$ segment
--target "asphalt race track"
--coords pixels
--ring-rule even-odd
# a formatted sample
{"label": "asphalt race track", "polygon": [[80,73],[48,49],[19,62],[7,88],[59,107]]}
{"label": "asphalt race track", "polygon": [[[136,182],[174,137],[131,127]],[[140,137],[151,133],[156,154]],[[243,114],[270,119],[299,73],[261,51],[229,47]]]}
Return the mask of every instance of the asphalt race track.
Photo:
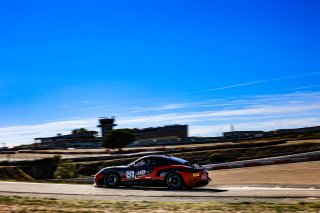
{"label": "asphalt race track", "polygon": [[118,200],[151,201],[210,201],[239,199],[237,200],[264,199],[320,199],[320,189],[312,188],[292,188],[270,187],[236,187],[232,186],[212,187],[205,187],[188,190],[184,190],[172,191],[165,188],[132,187],[130,188],[120,187],[116,189],[98,188],[91,186],[93,185],[75,184],[62,184],[40,183],[10,182],[0,182],[0,195],[14,195],[35,197],[33,196],[60,198],[96,199]]}

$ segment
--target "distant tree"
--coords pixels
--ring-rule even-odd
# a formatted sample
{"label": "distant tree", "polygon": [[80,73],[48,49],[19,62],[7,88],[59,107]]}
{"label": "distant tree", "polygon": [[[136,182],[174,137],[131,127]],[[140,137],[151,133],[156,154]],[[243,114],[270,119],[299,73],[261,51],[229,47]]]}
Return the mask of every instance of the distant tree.
{"label": "distant tree", "polygon": [[76,134],[87,133],[90,131],[84,128],[79,128],[77,129],[72,130],[72,134]]}
{"label": "distant tree", "polygon": [[76,134],[91,133],[95,135],[93,136],[97,136],[98,133],[99,132],[95,131],[88,130],[84,128],[80,128],[72,130],[72,134]]}
{"label": "distant tree", "polygon": [[103,140],[103,146],[107,148],[113,148],[111,149],[118,148],[120,149],[135,141],[135,137],[133,131],[132,131],[129,129],[118,129],[116,130],[112,130]]}
{"label": "distant tree", "polygon": [[74,178],[78,177],[78,173],[77,171],[76,164],[70,161],[65,163],[60,163],[56,170],[54,174],[54,177],[57,179],[67,179]]}

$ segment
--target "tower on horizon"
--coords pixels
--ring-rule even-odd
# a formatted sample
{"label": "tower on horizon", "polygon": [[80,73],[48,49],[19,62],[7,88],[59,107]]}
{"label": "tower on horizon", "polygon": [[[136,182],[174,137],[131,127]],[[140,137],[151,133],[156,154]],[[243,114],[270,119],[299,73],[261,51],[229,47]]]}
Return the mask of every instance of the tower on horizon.
{"label": "tower on horizon", "polygon": [[96,126],[98,127],[102,127],[101,128],[102,137],[104,138],[108,135],[110,131],[112,131],[114,126],[116,126],[116,124],[114,124],[115,118],[113,117],[111,118],[103,118],[99,119],[100,125]]}

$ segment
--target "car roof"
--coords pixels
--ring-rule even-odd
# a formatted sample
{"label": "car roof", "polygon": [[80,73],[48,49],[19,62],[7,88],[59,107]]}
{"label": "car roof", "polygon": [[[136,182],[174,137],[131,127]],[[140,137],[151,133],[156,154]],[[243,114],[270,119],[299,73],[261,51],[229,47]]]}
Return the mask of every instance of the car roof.
{"label": "car roof", "polygon": [[141,157],[141,159],[144,158],[166,158],[167,159],[172,157],[173,156],[165,155],[149,155]]}
{"label": "car roof", "polygon": [[182,161],[187,161],[183,159],[182,160],[181,158],[168,155],[146,155],[148,156],[144,156],[138,159],[139,160],[147,158],[160,158],[164,159],[177,161],[177,160],[181,159]]}
{"label": "car roof", "polygon": [[176,162],[178,164],[183,164],[187,163],[187,161],[183,159],[176,157],[168,155],[148,155],[141,157],[138,159],[132,162],[133,163],[134,163],[141,160],[148,158],[161,159],[163,159]]}

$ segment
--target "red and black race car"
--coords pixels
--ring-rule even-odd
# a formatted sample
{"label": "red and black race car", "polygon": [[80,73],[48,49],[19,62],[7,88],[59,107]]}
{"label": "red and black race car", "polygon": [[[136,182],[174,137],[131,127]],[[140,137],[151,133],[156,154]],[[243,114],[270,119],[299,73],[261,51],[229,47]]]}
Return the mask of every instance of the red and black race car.
{"label": "red and black race car", "polygon": [[199,187],[207,185],[211,179],[209,178],[207,170],[198,165],[176,157],[164,155],[150,155],[141,158],[133,162],[126,166],[120,166],[108,167],[101,170],[95,175],[94,186],[103,186],[111,188],[115,188],[121,185],[126,186],[134,185],[153,186],[166,186],[171,189],[180,189],[185,188],[190,189],[194,187]]}

